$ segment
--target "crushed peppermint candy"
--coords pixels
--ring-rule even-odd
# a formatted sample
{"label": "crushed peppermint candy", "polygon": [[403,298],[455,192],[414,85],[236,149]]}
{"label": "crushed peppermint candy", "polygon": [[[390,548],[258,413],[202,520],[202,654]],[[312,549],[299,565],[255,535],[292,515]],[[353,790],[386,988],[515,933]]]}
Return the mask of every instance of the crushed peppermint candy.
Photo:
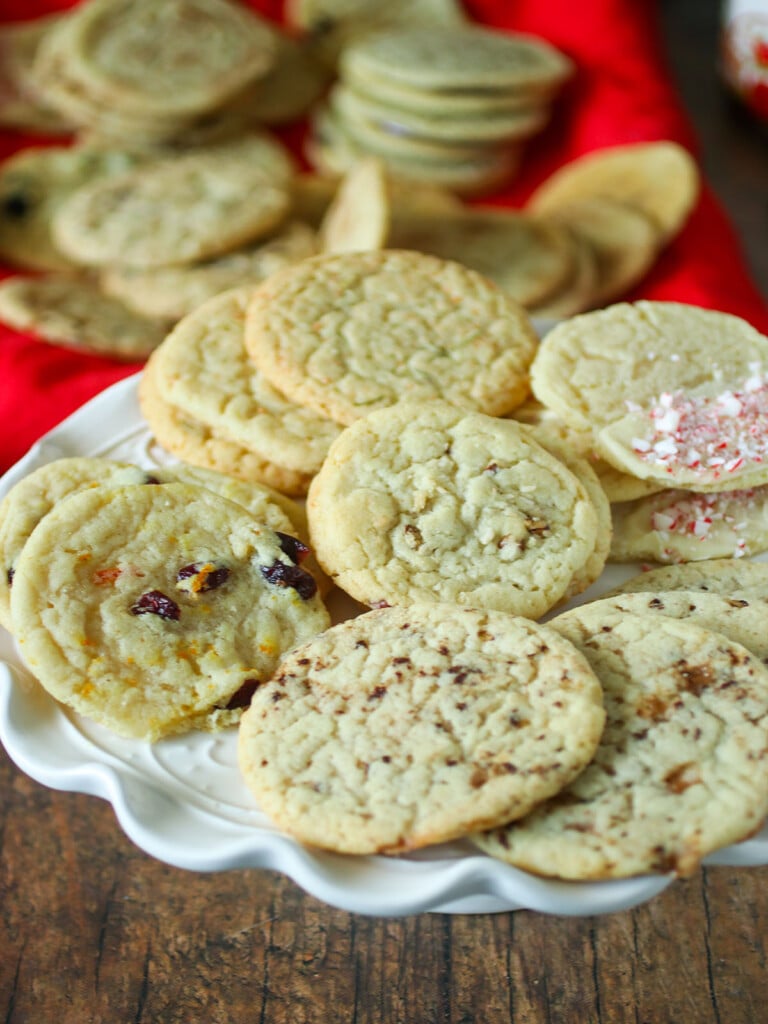
{"label": "crushed peppermint candy", "polygon": [[[650,436],[632,438],[633,452],[645,461],[662,466],[670,474],[680,469],[709,474],[716,479],[723,475],[768,463],[768,374],[763,373],[758,364],[751,364],[750,374],[739,390],[728,389],[713,397],[691,397],[681,390],[663,393],[644,410],[650,421]],[[636,404],[627,402],[628,412],[639,412]]]}
{"label": "crushed peppermint candy", "polygon": [[[763,503],[768,495],[768,487],[762,487],[713,493],[674,492],[680,495],[679,499],[654,510],[651,514],[651,529],[663,534],[673,534],[693,537],[703,541],[709,536],[715,523],[720,523],[735,534],[742,533],[748,524],[744,515],[758,503]],[[736,537],[734,557],[739,557],[746,553],[747,546],[745,538]]]}

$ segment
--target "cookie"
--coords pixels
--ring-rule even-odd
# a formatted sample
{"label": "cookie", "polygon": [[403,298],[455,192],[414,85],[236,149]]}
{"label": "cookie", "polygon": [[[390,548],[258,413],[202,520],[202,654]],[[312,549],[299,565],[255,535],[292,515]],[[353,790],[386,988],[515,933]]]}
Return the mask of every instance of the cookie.
{"label": "cookie", "polygon": [[739,317],[680,303],[640,301],[634,304],[621,303],[565,320],[544,337],[531,369],[531,386],[536,397],[574,427],[592,432],[596,452],[624,473],[667,486],[699,491],[732,489],[759,484],[765,479],[763,402],[768,391],[763,381],[764,367],[768,365],[768,339]]}
{"label": "cookie", "polygon": [[528,390],[528,369],[538,340],[524,311],[485,277],[455,262],[416,252],[386,250],[378,252],[319,255],[275,274],[254,291],[248,307],[245,335],[246,349],[265,378],[294,401],[346,425],[368,412],[405,400],[416,401],[442,397],[460,406],[496,415],[510,410],[524,399]]}
{"label": "cookie", "polygon": [[24,148],[6,159],[0,167],[0,256],[14,266],[35,270],[64,270],[73,268],[74,261],[61,251],[51,235],[51,223],[56,211],[73,192],[84,185],[102,177],[123,173],[135,167],[143,158],[137,154],[118,149],[98,149],[76,145],[72,147],[54,146]]}
{"label": "cookie", "polygon": [[319,230],[320,245],[323,252],[331,253],[383,248],[386,243],[389,233],[391,213],[387,173],[384,163],[375,157],[361,159],[354,165],[340,183],[323,217]]}
{"label": "cookie", "polygon": [[699,493],[677,490],[667,490],[626,503],[616,504],[612,507],[613,529],[610,558],[612,562],[651,561],[664,563],[708,560],[727,557],[736,558],[753,555],[768,549],[768,484],[757,487],[711,493]]}
{"label": "cookie", "polygon": [[562,228],[537,221],[513,211],[471,208],[454,213],[398,219],[389,235],[392,248],[413,249],[460,262],[492,280],[515,301],[527,307],[540,303],[561,286],[572,272],[574,256],[570,238]]}
{"label": "cookie", "polygon": [[597,197],[617,201],[636,208],[647,216],[655,225],[662,239],[668,240],[679,232],[698,200],[700,185],[700,175],[695,161],[683,147],[671,141],[653,141],[609,147],[591,152],[561,167],[546,179],[530,197],[527,207],[540,215],[555,213],[574,202]]}
{"label": "cookie", "polygon": [[596,252],[586,239],[566,226],[563,239],[571,252],[570,261],[570,269],[564,280],[554,289],[529,307],[532,316],[539,318],[556,320],[575,315],[591,308],[600,278]]}
{"label": "cookie", "polygon": [[759,829],[768,810],[768,762],[765,739],[768,722],[768,669],[742,646],[688,621],[600,609],[596,603],[560,615],[548,624],[583,653],[603,685],[607,720],[601,741],[591,763],[568,787],[519,822],[474,838],[485,852],[534,874],[571,879],[604,879],[656,873],[690,876],[708,853],[746,838]]}
{"label": "cookie", "polygon": [[59,22],[61,15],[54,14],[27,21],[11,22],[0,25],[0,124],[23,131],[54,135],[70,134],[73,127],[59,112],[47,105],[36,89],[32,73],[32,69],[39,45],[48,32]]}
{"label": "cookie", "polygon": [[319,248],[317,233],[308,225],[296,219],[280,226],[274,234],[220,256],[205,261],[148,268],[117,265],[105,267],[99,275],[99,283],[103,291],[144,314],[171,320],[177,320],[192,312],[210,298],[224,291],[247,284],[256,284],[277,270],[316,253]]}
{"label": "cookie", "polygon": [[182,461],[191,465],[220,472],[247,482],[253,481],[263,483],[287,495],[302,496],[306,494],[311,478],[310,474],[289,470],[217,433],[215,429],[198,420],[182,409],[169,403],[161,395],[155,380],[154,361],[151,356],[139,380],[138,395],[141,412],[160,448]]}
{"label": "cookie", "polygon": [[244,779],[266,814],[300,842],[346,853],[397,853],[456,838],[491,821],[509,821],[566,784],[587,762],[598,741],[604,718],[599,685],[579,653],[546,628],[512,616],[449,606],[415,604],[411,607],[378,609],[334,627],[286,656],[274,678],[257,692],[239,727],[238,757]]}
{"label": "cookie", "polygon": [[70,275],[53,273],[45,276],[16,276],[0,282],[0,321],[16,330],[33,334],[48,343],[126,361],[142,360],[159,345],[167,333],[167,322],[144,316],[128,308],[120,301],[105,295],[99,288],[88,280]]}
{"label": "cookie", "polygon": [[81,188],[58,208],[52,226],[54,241],[76,263],[98,266],[115,263],[146,267],[203,260],[233,249],[274,229],[287,215],[291,199],[287,184],[293,169],[290,158],[281,144],[265,135],[254,133],[160,161],[117,178]]}
{"label": "cookie", "polygon": [[244,323],[255,289],[243,288],[217,295],[177,324],[158,350],[154,364],[157,384],[162,397],[212,426],[225,437],[290,470],[311,474],[320,467],[331,443],[341,430],[335,422],[294,403],[270,385],[248,358],[244,346]]}
{"label": "cookie", "polygon": [[361,40],[346,49],[340,61],[340,73],[370,80],[383,79],[415,89],[434,90],[518,89],[534,92],[551,90],[562,84],[573,73],[573,65],[561,52],[538,37],[498,31],[484,26],[466,24],[457,26],[427,26],[381,32]]}
{"label": "cookie", "polygon": [[414,602],[443,602],[487,608],[538,618],[556,604],[596,551],[598,515],[584,487],[563,463],[535,442],[524,428],[510,421],[461,410],[442,401],[402,404],[370,414],[346,429],[332,446],[322,468],[310,485],[307,506],[312,546],[320,564],[341,589],[365,605],[408,605]]}
{"label": "cookie", "polygon": [[214,109],[254,79],[266,74],[275,60],[274,34],[268,23],[243,6],[226,0],[165,0],[160,6],[153,0],[92,0],[78,7],[69,18],[67,71],[99,104],[140,116],[191,116]]}
{"label": "cookie", "polygon": [[283,652],[327,627],[330,620],[311,576],[295,564],[296,555],[277,534],[257,522],[244,508],[203,488],[180,484],[161,486],[98,487],[67,497],[42,519],[28,539],[17,562],[11,598],[12,628],[26,665],[55,700],[123,735],[151,740],[195,728],[216,728],[236,721],[252,691],[272,674]]}
{"label": "cookie", "polygon": [[82,456],[59,459],[37,468],[17,482],[6,494],[0,504],[0,622],[6,629],[11,630],[10,597],[16,564],[23,547],[35,526],[63,498],[79,491],[96,487],[148,483],[148,476],[145,471],[129,463]]}
{"label": "cookie", "polygon": [[697,562],[671,565],[650,569],[632,577],[620,586],[613,589],[606,596],[627,592],[636,592],[682,590],[711,592],[731,597],[734,593],[762,595],[768,593],[768,563],[755,560],[737,560],[726,558]]}

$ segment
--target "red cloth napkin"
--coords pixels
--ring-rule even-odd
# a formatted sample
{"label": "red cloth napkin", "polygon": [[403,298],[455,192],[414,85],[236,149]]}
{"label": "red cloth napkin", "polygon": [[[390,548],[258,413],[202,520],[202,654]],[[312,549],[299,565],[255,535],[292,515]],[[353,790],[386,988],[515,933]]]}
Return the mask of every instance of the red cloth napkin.
{"label": "red cloth napkin", "polygon": [[[529,32],[547,39],[572,58],[578,71],[560,99],[548,129],[530,144],[520,177],[491,201],[515,207],[523,204],[533,188],[557,167],[586,152],[616,144],[663,139],[678,141],[695,153],[696,140],[672,83],[660,39],[656,0],[547,0],[465,0],[464,7],[473,20],[498,28]],[[141,367],[59,349],[0,326],[0,471],[7,469],[40,436],[98,392]],[[710,189],[705,185],[699,202],[685,228],[661,256],[651,273],[628,299],[645,298],[686,302],[734,313],[768,334],[768,308],[748,273],[739,240]],[[66,0],[0,0],[0,21],[28,18],[70,6]],[[0,136],[0,157],[7,155],[33,140],[9,133]],[[250,0],[256,9],[277,21],[281,18],[282,0]],[[294,130],[283,134],[294,146],[302,132]]]}

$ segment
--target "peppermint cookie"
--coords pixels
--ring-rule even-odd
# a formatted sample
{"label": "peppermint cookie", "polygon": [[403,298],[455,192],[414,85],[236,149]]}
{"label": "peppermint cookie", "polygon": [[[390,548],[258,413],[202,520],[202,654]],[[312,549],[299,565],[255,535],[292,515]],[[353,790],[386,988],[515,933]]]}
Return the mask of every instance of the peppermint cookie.
{"label": "peppermint cookie", "polygon": [[510,421],[468,412],[440,401],[416,404],[407,403],[374,413],[350,426],[331,447],[325,462],[310,486],[307,506],[312,544],[320,564],[341,588],[364,605],[407,605],[414,602],[445,602],[501,610],[537,619],[559,601],[597,549],[598,514],[584,487],[563,463],[534,441],[524,428]]}
{"label": "peppermint cookie", "polygon": [[493,822],[510,821],[564,786],[590,760],[604,722],[600,686],[581,655],[549,629],[516,617],[449,606],[416,604],[406,609],[382,608],[336,626],[286,656],[273,679],[258,690],[239,727],[239,761],[244,778],[266,815],[301,842],[347,853],[397,853],[452,839]]}
{"label": "peppermint cookie", "polygon": [[17,330],[31,333],[48,343],[93,353],[124,361],[144,360],[160,343],[168,332],[165,321],[151,318],[129,308],[117,299],[106,295],[89,280],[65,274],[51,274],[39,277],[19,276],[4,280],[0,285],[0,321]]}
{"label": "peppermint cookie", "polygon": [[629,502],[612,506],[613,536],[609,560],[615,562],[647,561],[666,562],[682,562],[754,555],[768,549],[768,485],[711,493],[700,493],[678,490],[667,490]]}
{"label": "peppermint cookie", "polygon": [[331,443],[339,435],[340,427],[331,420],[287,399],[271,385],[247,357],[244,342],[246,312],[255,292],[253,288],[242,288],[214,297],[178,323],[157,351],[152,365],[156,383],[162,398],[212,427],[222,436],[282,467],[302,473],[314,473],[321,465]]}
{"label": "peppermint cookie", "polygon": [[622,303],[569,319],[551,330],[542,342],[531,370],[532,389],[538,399],[572,425],[592,432],[596,451],[624,473],[668,486],[700,491],[727,490],[764,483],[768,477],[766,420],[768,339],[739,317],[678,303],[641,301],[631,305]]}
{"label": "peppermint cookie", "polygon": [[322,255],[275,274],[256,289],[249,304],[245,335],[246,348],[263,376],[290,399],[346,425],[369,412],[403,400],[422,401],[440,397],[466,408],[498,416],[520,404],[528,392],[528,371],[538,339],[525,312],[485,277],[455,262],[413,251],[387,251]]}
{"label": "peppermint cookie", "polygon": [[601,608],[599,602],[560,615],[548,624],[582,651],[601,682],[605,693],[606,726],[593,760],[567,788],[520,821],[474,838],[483,850],[511,864],[540,875],[572,879],[617,878],[659,872],[690,876],[708,853],[751,836],[761,825],[768,810],[768,758],[765,739],[768,722],[768,669],[743,646],[687,621]]}
{"label": "peppermint cookie", "polygon": [[330,620],[311,576],[296,564],[301,555],[277,534],[256,521],[244,508],[203,488],[180,484],[161,486],[100,487],[69,496],[44,517],[28,539],[17,562],[11,601],[13,631],[26,664],[55,700],[121,734],[150,740],[195,728],[216,728],[236,721],[254,689],[272,674],[283,652],[324,629]]}
{"label": "peppermint cookie", "polygon": [[55,244],[75,262],[86,265],[125,264],[144,267],[187,262],[211,258],[270,232],[285,218],[291,202],[288,184],[293,171],[291,159],[281,144],[265,135],[254,133],[161,160],[110,180],[82,187],[58,207],[52,226]]}

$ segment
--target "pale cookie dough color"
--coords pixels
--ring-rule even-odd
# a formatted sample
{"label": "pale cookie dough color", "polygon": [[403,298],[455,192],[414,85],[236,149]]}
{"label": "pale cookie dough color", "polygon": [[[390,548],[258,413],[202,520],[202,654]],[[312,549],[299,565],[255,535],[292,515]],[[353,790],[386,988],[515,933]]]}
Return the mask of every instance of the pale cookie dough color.
{"label": "pale cookie dough color", "polygon": [[204,489],[183,484],[99,488],[76,494],[59,503],[35,528],[18,559],[11,600],[12,627],[26,665],[55,700],[121,734],[150,740],[195,728],[215,728],[236,722],[253,689],[270,677],[283,652],[327,627],[330,620],[311,576],[294,561],[296,552],[282,545],[280,536],[253,518],[244,508]]}
{"label": "pale cookie dough color", "polygon": [[536,336],[526,312],[486,278],[458,263],[411,251],[387,250],[375,252],[331,254],[315,257],[275,274],[256,289],[249,305],[245,333],[245,346],[264,377],[293,400],[346,425],[370,412],[404,400],[421,401],[441,397],[462,407],[500,416],[522,402],[528,391],[528,370],[536,348]]}
{"label": "pale cookie dough color", "polygon": [[575,317],[555,327],[542,341],[531,370],[531,384],[536,397],[574,427],[592,430],[597,453],[625,473],[667,486],[698,490],[726,490],[763,483],[768,477],[768,416],[768,339],[739,317],[678,303],[642,301],[632,304],[622,303]]}
{"label": "pale cookie dough color", "polygon": [[604,721],[601,688],[580,653],[550,630],[518,617],[447,606],[417,605],[404,609],[378,609],[334,627],[286,656],[274,678],[258,691],[241,724],[238,756],[245,781],[268,816],[301,842],[347,853],[396,853],[455,838],[492,821],[510,821],[564,786],[588,761],[597,744]]}
{"label": "pale cookie dough color", "polygon": [[475,839],[483,850],[507,862],[540,875],[574,879],[618,878],[657,872],[691,875],[709,852],[747,838],[760,827],[768,810],[768,755],[765,748],[768,719],[768,670],[747,649],[723,636],[685,621],[600,608],[600,602],[562,614],[548,624],[583,652],[604,687],[607,721],[601,741],[590,765],[558,795],[519,822]]}
{"label": "pale cookie dough color", "polygon": [[307,506],[312,544],[320,564],[342,589],[367,606],[439,601],[507,611],[535,619],[549,610],[565,593],[576,573],[581,573],[596,551],[598,515],[584,487],[562,462],[535,442],[524,428],[510,421],[466,412],[441,401],[416,406],[407,404],[374,413],[348,428],[334,444],[322,468],[310,486]]}
{"label": "pale cookie dough color", "polygon": [[736,593],[763,596],[768,595],[768,562],[740,560],[726,558],[664,566],[639,573],[610,591],[610,596],[621,593],[634,592],[681,590],[697,590],[716,593],[728,596]]}

